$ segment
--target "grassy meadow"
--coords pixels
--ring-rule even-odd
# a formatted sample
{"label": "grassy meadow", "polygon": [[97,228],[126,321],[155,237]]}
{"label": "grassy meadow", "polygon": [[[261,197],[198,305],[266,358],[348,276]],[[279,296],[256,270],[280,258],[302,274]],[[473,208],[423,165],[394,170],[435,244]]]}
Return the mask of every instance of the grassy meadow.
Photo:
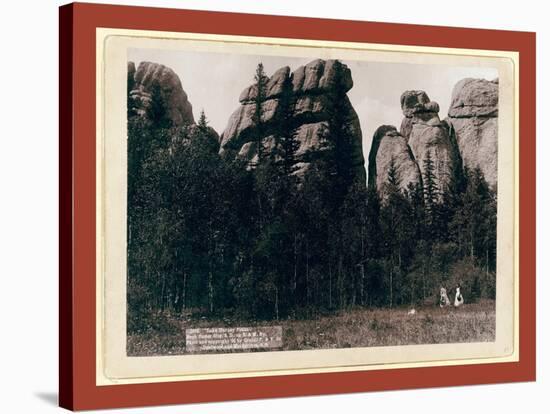
{"label": "grassy meadow", "polygon": [[450,307],[442,309],[434,306],[415,308],[416,313],[412,315],[408,313],[411,308],[388,308],[365,309],[361,308],[345,311],[335,315],[317,317],[306,319],[288,319],[268,322],[235,320],[230,318],[214,319],[192,315],[174,315],[167,313],[156,315],[147,331],[128,335],[127,350],[129,356],[175,355],[186,354],[185,335],[185,328],[254,326],[279,325],[283,327],[283,350],[329,349],[340,348],[386,346],[418,344],[477,342],[489,342],[495,339],[495,301],[485,300],[473,304],[466,304],[459,308]]}

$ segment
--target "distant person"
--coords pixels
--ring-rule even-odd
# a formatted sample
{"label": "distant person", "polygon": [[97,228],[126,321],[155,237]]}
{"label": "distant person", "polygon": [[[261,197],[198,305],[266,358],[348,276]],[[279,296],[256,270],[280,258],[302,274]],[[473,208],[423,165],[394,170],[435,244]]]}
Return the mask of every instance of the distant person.
{"label": "distant person", "polygon": [[440,299],[439,304],[441,308],[445,307],[450,305],[450,301],[448,297],[446,289],[443,287],[441,287],[440,290]]}
{"label": "distant person", "polygon": [[456,290],[454,304],[455,307],[459,307],[460,306],[464,303],[464,299],[461,293],[461,288],[460,283],[458,286],[457,284]]}

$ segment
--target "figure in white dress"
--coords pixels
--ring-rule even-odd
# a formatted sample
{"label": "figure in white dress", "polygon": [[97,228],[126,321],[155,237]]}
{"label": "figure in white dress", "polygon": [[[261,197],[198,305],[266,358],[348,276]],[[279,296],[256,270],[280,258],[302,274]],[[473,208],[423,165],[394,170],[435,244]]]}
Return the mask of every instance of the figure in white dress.
{"label": "figure in white dress", "polygon": [[459,307],[460,306],[464,303],[464,299],[461,293],[461,288],[459,284],[456,289],[454,304],[455,307]]}
{"label": "figure in white dress", "polygon": [[441,287],[440,290],[440,299],[439,304],[441,308],[445,307],[450,305],[450,301],[448,297],[446,289],[443,287]]}

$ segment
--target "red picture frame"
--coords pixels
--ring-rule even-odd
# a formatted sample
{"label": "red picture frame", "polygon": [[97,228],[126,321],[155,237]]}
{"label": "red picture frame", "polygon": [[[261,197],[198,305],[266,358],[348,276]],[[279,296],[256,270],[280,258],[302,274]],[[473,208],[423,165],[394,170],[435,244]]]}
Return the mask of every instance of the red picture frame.
{"label": "red picture frame", "polygon": [[[536,310],[535,292],[535,33],[521,32],[289,17],[74,3],[60,7],[59,47],[60,51],[60,90],[59,123],[60,127],[59,180],[60,265],[59,282],[59,362],[59,406],[73,410],[311,395],[525,381],[534,381],[536,372],[535,337]],[[102,27],[145,30],[255,36],[439,47],[515,51],[519,53],[519,121],[520,125],[519,172],[519,361],[504,363],[271,376],[264,377],[98,386],[96,380],[96,161],[96,28]]]}

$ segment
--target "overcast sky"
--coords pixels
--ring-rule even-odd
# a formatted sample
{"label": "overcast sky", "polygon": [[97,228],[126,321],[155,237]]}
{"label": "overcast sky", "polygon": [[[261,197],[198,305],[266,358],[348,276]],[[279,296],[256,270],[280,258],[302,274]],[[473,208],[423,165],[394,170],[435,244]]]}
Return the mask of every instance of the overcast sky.
{"label": "overcast sky", "polygon": [[[400,106],[400,96],[406,90],[424,90],[432,100],[439,103],[441,110],[439,114],[442,119],[447,116],[453,86],[460,80],[467,77],[494,79],[498,77],[497,69],[482,67],[458,67],[443,65],[388,63],[342,60],[351,70],[354,86],[348,93],[349,98],[359,117],[363,136],[363,151],[366,163],[374,131],[382,124],[390,124],[399,128],[403,117]],[[252,83],[257,64],[261,61],[264,65],[266,75],[271,76],[279,67],[288,66],[293,70],[313,59],[278,56],[263,56],[152,49],[128,49],[128,60],[138,64],[142,61],[149,61],[159,63],[169,67],[177,73],[192,105],[196,120],[203,108],[211,125],[220,135],[225,128],[231,114],[239,105],[238,99],[241,91]]]}

